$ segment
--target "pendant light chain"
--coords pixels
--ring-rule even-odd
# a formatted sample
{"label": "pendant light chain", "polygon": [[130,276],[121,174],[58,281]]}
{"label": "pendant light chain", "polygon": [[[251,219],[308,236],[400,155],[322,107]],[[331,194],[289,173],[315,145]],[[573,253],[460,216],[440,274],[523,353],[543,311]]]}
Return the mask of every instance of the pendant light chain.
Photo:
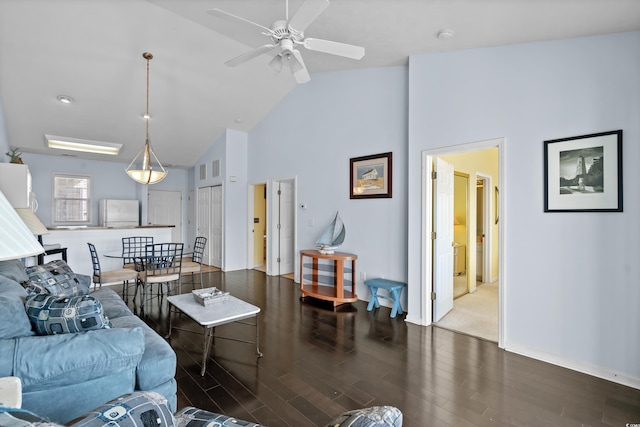
{"label": "pendant light chain", "polygon": [[149,111],[149,104],[150,82],[149,84],[150,78],[150,60],[153,59],[153,54],[146,52],[142,55],[147,61],[146,89],[146,114],[145,118],[146,122],[146,139],[149,140],[149,122],[150,118]]}
{"label": "pendant light chain", "polygon": [[[146,125],[146,138],[145,143],[136,156],[125,170],[130,177],[137,182],[145,185],[154,184],[166,178],[167,172],[157,158],[151,147],[149,135],[149,123],[150,117],[149,113],[150,73],[150,61],[154,56],[150,53],[146,52],[141,55],[147,60],[146,89],[146,111],[145,115]],[[137,161],[141,161],[141,167],[136,169],[134,165]],[[157,169],[152,165],[157,163]]]}

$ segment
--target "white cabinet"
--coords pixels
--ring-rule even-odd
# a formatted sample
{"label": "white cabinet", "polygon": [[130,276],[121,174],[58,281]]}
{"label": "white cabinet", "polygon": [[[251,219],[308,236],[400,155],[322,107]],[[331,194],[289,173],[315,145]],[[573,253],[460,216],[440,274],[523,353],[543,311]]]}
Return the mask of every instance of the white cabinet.
{"label": "white cabinet", "polygon": [[10,203],[15,208],[30,208],[35,212],[37,209],[37,204],[34,196],[32,192],[32,182],[30,173],[27,165],[22,164],[4,163],[0,163],[0,189]]}

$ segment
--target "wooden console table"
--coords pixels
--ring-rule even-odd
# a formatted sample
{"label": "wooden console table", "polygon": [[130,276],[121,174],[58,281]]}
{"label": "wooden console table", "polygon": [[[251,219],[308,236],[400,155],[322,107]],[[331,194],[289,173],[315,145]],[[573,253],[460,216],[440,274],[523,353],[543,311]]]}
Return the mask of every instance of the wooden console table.
{"label": "wooden console table", "polygon": [[[308,296],[314,298],[330,301],[333,303],[334,307],[341,304],[355,302],[357,301],[356,290],[356,263],[357,255],[348,253],[336,252],[333,254],[322,254],[317,250],[300,250],[300,288],[303,298]],[[345,273],[350,273],[352,280],[345,280]],[[304,264],[305,257],[311,258],[311,263]],[[351,262],[350,268],[343,265],[346,260]],[[305,268],[310,269],[311,273],[305,276],[304,273]],[[329,260],[333,263],[322,263],[318,260]],[[345,283],[349,289],[345,289]],[[323,286],[323,284],[333,286]]]}

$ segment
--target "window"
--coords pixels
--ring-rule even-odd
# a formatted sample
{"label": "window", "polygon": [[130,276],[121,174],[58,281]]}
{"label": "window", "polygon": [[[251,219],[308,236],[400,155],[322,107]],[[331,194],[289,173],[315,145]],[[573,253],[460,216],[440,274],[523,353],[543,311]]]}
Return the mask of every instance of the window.
{"label": "window", "polygon": [[91,179],[89,176],[77,175],[54,174],[53,223],[88,223],[90,217],[89,213],[90,199],[90,187]]}

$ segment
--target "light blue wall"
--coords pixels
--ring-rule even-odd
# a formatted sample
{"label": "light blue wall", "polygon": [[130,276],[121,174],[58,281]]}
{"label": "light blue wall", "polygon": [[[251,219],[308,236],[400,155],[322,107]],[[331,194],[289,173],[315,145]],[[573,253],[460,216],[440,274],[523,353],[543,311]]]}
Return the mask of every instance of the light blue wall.
{"label": "light blue wall", "polygon": [[[54,173],[64,173],[88,175],[92,177],[91,197],[92,201],[90,208],[91,225],[98,225],[98,202],[102,199],[138,199],[141,203],[141,212],[142,224],[146,224],[147,212],[147,193],[148,187],[136,183],[129,178],[125,171],[126,164],[103,161],[85,160],[72,157],[53,156],[25,153],[22,156],[24,163],[28,165],[32,178],[32,187],[38,201],[39,207],[37,215],[46,226],[52,226],[52,178]],[[186,200],[188,181],[188,171],[183,169],[168,169],[168,176],[158,184],[154,184],[151,188],[159,190],[170,190],[181,191],[183,195],[183,200]],[[186,225],[186,202],[183,211],[183,218]]]}
{"label": "light blue wall", "polygon": [[247,169],[247,161],[248,135],[243,132],[226,130],[226,164],[224,197],[224,224],[225,228],[224,243],[225,270],[232,270],[245,269],[247,265],[247,236],[249,223],[248,218]]}
{"label": "light blue wall", "polygon": [[[406,280],[406,229],[407,67],[386,68],[348,72],[314,74],[310,82],[296,87],[249,135],[248,183],[252,184],[268,182],[275,179],[297,177],[297,201],[307,206],[306,210],[298,209],[298,249],[315,248],[315,242],[338,210],[346,226],[346,240],[339,250],[357,254],[358,287],[357,292],[360,299],[368,299],[369,295],[360,278],[360,272],[366,272],[367,277],[385,277],[398,280]],[[350,200],[349,195],[349,178],[350,158],[381,153],[393,151],[393,198],[386,199]],[[299,271],[296,258],[296,276]]]}
{"label": "light blue wall", "polygon": [[[408,202],[409,314],[419,315],[420,302],[427,284],[420,282],[421,151],[498,137],[505,137],[504,187],[500,189],[504,205],[504,276],[499,279],[505,290],[505,345],[508,349],[640,387],[640,289],[638,285],[640,245],[640,199],[638,195],[640,143],[640,32],[417,56],[410,57],[409,88],[409,197]],[[543,213],[543,141],[619,129],[624,131],[623,151],[624,213]]]}
{"label": "light blue wall", "polygon": [[[246,183],[253,184],[285,177],[298,177],[298,202],[307,205],[307,210],[298,210],[298,248],[311,247],[336,210],[340,210],[348,230],[342,250],[358,254],[358,271],[409,282],[409,315],[421,316],[420,298],[427,284],[420,283],[421,158],[421,151],[499,137],[506,137],[504,183],[501,193],[504,205],[505,275],[499,279],[505,288],[505,348],[614,380],[640,386],[640,322],[638,278],[640,274],[640,201],[635,184],[640,182],[640,170],[635,166],[640,156],[640,32],[474,50],[412,56],[409,66],[347,72],[313,74],[311,82],[296,87],[248,136]],[[618,129],[624,129],[624,213],[543,213],[543,140]],[[137,197],[138,191],[122,171],[122,165],[77,161],[67,163],[65,158],[24,155],[34,174],[35,190],[41,200],[49,190],[52,169],[94,173],[97,179],[96,197]],[[390,151],[394,152],[393,199],[349,200],[349,158]],[[236,139],[225,134],[203,157],[203,162],[226,156],[227,143]],[[198,182],[198,163],[195,172],[185,172],[185,187],[210,185],[214,182]],[[359,298],[369,299],[359,279]],[[241,174],[224,170],[223,177]],[[246,199],[246,188],[238,191]],[[246,239],[235,242],[244,247]]]}

